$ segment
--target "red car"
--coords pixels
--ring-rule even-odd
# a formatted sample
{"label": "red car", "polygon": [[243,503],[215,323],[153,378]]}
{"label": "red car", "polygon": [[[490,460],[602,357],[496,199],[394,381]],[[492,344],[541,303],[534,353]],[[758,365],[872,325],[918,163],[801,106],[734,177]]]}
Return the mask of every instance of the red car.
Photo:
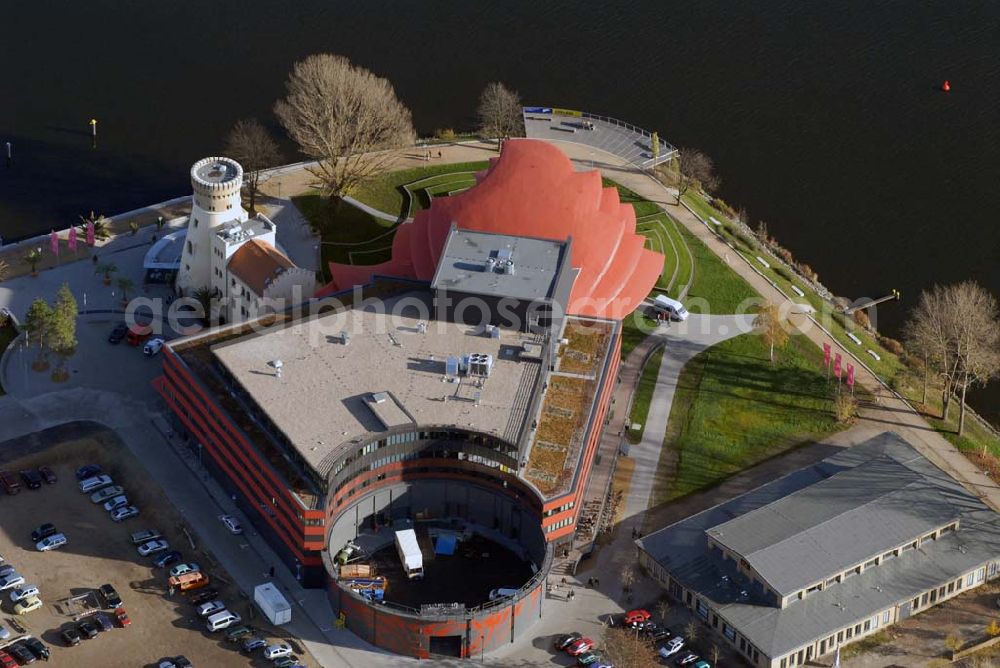
{"label": "red car", "polygon": [[38,470],[47,484],[55,484],[58,479],[54,471],[50,467],[46,466],[41,466]]}
{"label": "red car", "polygon": [[594,648],[594,641],[589,638],[585,637],[567,646],[566,651],[572,656],[578,656]]}
{"label": "red car", "polygon": [[123,607],[118,607],[115,611],[116,618],[119,625],[124,628],[130,625],[131,621],[126,611]]}
{"label": "red car", "polygon": [[0,668],[18,668],[18,664],[14,660],[9,654],[2,650],[0,650]]}
{"label": "red car", "polygon": [[643,624],[651,618],[651,614],[647,611],[643,609],[636,609],[626,613],[625,618],[625,625],[634,625]]}

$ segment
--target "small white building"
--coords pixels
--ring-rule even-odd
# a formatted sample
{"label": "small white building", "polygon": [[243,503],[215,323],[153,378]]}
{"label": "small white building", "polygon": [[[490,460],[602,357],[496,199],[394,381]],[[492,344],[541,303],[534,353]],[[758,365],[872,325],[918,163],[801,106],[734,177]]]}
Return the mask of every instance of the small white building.
{"label": "small white building", "polygon": [[229,322],[246,319],[268,310],[280,310],[310,299],[317,288],[314,271],[298,268],[276,245],[276,224],[261,213],[251,217],[241,206],[242,168],[235,160],[223,157],[209,157],[195,163],[190,170],[193,193],[191,214],[188,220],[175,283],[176,290],[183,296],[191,296],[203,288],[210,289],[214,299],[212,317],[220,317]]}

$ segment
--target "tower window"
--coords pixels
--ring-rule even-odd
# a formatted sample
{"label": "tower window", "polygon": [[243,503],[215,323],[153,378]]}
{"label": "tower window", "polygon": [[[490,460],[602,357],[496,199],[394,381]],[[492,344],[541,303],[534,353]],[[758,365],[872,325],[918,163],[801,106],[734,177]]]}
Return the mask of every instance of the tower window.
{"label": "tower window", "polygon": [[187,241],[187,251],[189,254],[193,254],[193,246],[191,241]]}
{"label": "tower window", "polygon": [[199,223],[198,219],[196,218],[193,219],[194,225],[194,227],[197,228]]}

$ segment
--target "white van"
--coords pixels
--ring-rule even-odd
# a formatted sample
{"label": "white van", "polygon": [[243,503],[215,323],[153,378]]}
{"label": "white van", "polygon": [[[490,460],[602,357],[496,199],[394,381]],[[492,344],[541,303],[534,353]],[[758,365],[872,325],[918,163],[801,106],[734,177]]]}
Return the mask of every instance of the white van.
{"label": "white van", "polygon": [[99,489],[113,484],[113,481],[111,477],[107,475],[99,475],[80,481],[79,486],[80,492],[87,493],[93,492]]}
{"label": "white van", "polygon": [[683,305],[678,301],[670,298],[664,295],[658,295],[654,301],[654,306],[655,310],[666,315],[670,318],[676,320],[683,321],[687,319],[689,314]]}
{"label": "white van", "polygon": [[490,600],[496,600],[500,598],[506,598],[515,596],[518,592],[518,589],[510,588],[499,588],[491,590],[489,597]]}
{"label": "white van", "polygon": [[206,626],[209,632],[214,632],[222,630],[242,621],[240,615],[227,610],[223,610],[208,617],[206,621]]}

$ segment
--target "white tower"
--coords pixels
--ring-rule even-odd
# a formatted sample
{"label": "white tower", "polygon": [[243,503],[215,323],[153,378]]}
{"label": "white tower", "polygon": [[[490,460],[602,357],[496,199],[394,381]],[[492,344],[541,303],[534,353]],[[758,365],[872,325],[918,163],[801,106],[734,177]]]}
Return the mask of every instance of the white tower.
{"label": "white tower", "polygon": [[246,222],[248,215],[241,205],[241,194],[243,170],[237,161],[224,157],[209,157],[196,162],[191,169],[191,179],[193,190],[192,212],[188,221],[187,234],[175,286],[182,295],[189,295],[203,287],[213,287],[213,238],[226,224]]}

